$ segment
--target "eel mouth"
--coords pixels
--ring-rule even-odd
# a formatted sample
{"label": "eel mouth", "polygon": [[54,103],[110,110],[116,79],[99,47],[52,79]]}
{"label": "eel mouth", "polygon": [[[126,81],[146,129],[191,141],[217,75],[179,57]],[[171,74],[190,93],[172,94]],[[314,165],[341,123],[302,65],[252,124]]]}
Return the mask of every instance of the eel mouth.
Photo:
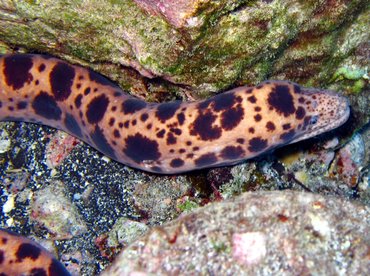
{"label": "eel mouth", "polygon": [[312,110],[310,113],[312,119],[306,130],[304,131],[303,135],[297,137],[291,142],[293,143],[316,136],[320,134],[328,131],[337,128],[343,124],[348,120],[350,113],[350,104],[348,98],[340,95],[332,91],[328,90],[323,90],[308,88],[303,88],[301,91],[302,94],[311,99],[311,104],[310,109]]}

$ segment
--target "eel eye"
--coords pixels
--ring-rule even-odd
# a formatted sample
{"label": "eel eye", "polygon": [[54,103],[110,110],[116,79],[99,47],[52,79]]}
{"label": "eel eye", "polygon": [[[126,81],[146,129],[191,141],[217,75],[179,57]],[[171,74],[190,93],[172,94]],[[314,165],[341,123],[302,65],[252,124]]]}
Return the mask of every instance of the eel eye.
{"label": "eel eye", "polygon": [[315,125],[318,121],[318,116],[312,116],[309,123],[311,125]]}

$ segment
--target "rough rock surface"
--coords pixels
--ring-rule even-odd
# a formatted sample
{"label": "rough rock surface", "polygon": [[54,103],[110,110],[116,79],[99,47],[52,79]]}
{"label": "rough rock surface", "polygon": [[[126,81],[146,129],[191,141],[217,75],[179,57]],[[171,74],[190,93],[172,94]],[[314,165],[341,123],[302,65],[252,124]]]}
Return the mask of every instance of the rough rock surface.
{"label": "rough rock surface", "polygon": [[348,201],[332,197],[324,197],[312,194],[288,191],[278,192],[269,192],[247,193],[230,201],[226,201],[201,208],[192,213],[180,217],[176,220],[162,227],[155,228],[146,235],[133,243],[118,256],[112,266],[101,275],[145,275],[140,273],[152,273],[156,275],[176,275],[180,273],[186,275],[204,274],[209,275],[355,275],[368,275],[370,271],[370,208],[354,204]]}

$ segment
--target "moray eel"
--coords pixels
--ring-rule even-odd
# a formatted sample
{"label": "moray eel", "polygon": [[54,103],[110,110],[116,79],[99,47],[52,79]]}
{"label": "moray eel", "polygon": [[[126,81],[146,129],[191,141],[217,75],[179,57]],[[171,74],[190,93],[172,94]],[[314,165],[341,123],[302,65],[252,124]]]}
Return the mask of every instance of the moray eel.
{"label": "moray eel", "polygon": [[60,262],[54,258],[52,254],[42,247],[29,239],[22,237],[7,230],[0,229],[0,275],[3,276],[31,275],[54,276],[64,276],[71,275]]}
{"label": "moray eel", "polygon": [[24,121],[48,125],[65,131],[79,138],[111,158],[128,166],[155,173],[171,174],[210,167],[229,165],[257,156],[271,149],[312,137],[337,127],[344,123],[349,115],[349,104],[347,99],[331,91],[303,88],[296,84],[286,81],[266,81],[254,87],[240,87],[202,101],[188,102],[149,103],[126,94],[117,86],[100,75],[88,69],[72,65],[58,59],[40,55],[16,54],[1,56],[0,61],[0,121]]}

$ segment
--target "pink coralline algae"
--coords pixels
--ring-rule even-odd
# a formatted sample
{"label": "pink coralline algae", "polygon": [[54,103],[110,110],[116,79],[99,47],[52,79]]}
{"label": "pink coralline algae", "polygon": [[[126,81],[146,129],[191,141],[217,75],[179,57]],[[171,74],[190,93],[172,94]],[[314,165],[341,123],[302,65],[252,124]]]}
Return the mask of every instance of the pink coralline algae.
{"label": "pink coralline algae", "polygon": [[56,134],[50,137],[51,139],[47,146],[46,161],[46,165],[47,163],[48,167],[53,168],[59,165],[70,153],[74,148],[80,141],[76,138],[61,131],[57,131]]}
{"label": "pink coralline algae", "polygon": [[259,263],[263,259],[266,254],[266,239],[265,235],[261,232],[245,232],[247,233],[234,234],[232,238],[232,243],[233,257],[242,265],[251,265]]}
{"label": "pink coralline algae", "polygon": [[332,178],[337,178],[345,183],[350,187],[356,187],[360,179],[361,173],[361,169],[365,164],[365,145],[362,136],[356,133],[351,139],[344,147],[339,150],[337,156],[334,161],[332,165],[330,173]]}
{"label": "pink coralline algae", "polygon": [[188,17],[190,17],[191,12],[195,10],[196,3],[194,1],[180,0],[135,0],[136,3],[148,12],[156,15],[160,14],[165,17],[167,21],[168,21],[172,24],[177,27],[182,27]]}

